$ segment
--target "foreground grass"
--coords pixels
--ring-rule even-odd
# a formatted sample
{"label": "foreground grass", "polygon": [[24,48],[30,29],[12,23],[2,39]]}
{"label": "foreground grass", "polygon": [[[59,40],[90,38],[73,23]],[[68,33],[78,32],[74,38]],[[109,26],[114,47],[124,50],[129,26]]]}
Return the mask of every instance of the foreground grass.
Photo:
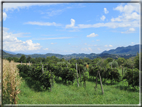
{"label": "foreground grass", "polygon": [[23,78],[22,82],[20,90],[21,90],[20,94],[17,96],[19,97],[18,104],[139,104],[139,90],[135,91],[130,88],[127,87],[127,82],[123,81],[119,83],[114,85],[110,85],[109,82],[107,84],[103,84],[104,94],[103,96],[100,85],[98,82],[97,90],[96,92],[94,88],[95,84],[94,80],[87,81],[86,86],[88,87],[84,88],[83,86],[77,87],[77,84],[75,83],[72,85],[65,85],[61,83],[55,83],[53,89],[52,87],[52,92],[47,91],[49,90],[43,91],[34,91],[34,89],[30,88],[29,87],[26,83],[24,79]]}

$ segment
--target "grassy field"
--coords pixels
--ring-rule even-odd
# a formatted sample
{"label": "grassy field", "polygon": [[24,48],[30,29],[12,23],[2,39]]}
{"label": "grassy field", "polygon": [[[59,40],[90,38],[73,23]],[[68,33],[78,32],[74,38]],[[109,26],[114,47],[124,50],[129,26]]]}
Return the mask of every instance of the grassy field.
{"label": "grassy field", "polygon": [[72,85],[66,85],[62,83],[61,83],[60,79],[56,84],[55,82],[53,89],[52,87],[52,92],[48,91],[49,90],[44,91],[40,91],[38,85],[34,85],[36,84],[32,81],[26,81],[23,79],[22,78],[22,83],[20,89],[21,91],[19,95],[18,93],[19,101],[18,99],[18,104],[139,104],[139,92],[138,90],[134,90],[130,88],[126,87],[128,86],[128,83],[124,81],[119,82],[121,83],[111,85],[109,80],[106,84],[103,84],[104,94],[103,96],[102,94],[101,87],[99,81],[98,83],[97,90],[96,92],[94,88],[95,84],[95,80],[93,80],[89,79],[86,84],[87,87],[85,89],[83,86],[77,87],[77,83],[76,82]]}

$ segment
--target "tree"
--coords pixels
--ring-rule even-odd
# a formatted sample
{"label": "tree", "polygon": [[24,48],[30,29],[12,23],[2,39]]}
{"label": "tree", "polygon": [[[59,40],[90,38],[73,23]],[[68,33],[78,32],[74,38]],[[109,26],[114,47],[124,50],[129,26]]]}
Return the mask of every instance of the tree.
{"label": "tree", "polygon": [[31,63],[31,59],[32,59],[29,55],[26,61],[27,61],[27,64],[30,60]]}
{"label": "tree", "polygon": [[26,63],[26,59],[25,55],[22,55],[19,60],[19,62],[21,62]]}
{"label": "tree", "polygon": [[19,62],[19,58],[15,57],[13,57],[14,62]]}
{"label": "tree", "polygon": [[95,58],[94,60],[93,58],[93,63],[96,64],[97,64],[97,62],[102,58]]}
{"label": "tree", "polygon": [[117,61],[119,65],[119,66],[125,64],[123,63],[127,63],[126,62],[125,58],[121,58],[121,57],[117,59]]}
{"label": "tree", "polygon": [[113,61],[113,58],[107,58],[106,60],[108,63]]}
{"label": "tree", "polygon": [[83,64],[82,58],[81,60],[80,57],[77,61],[78,64]]}
{"label": "tree", "polygon": [[7,59],[10,63],[12,59],[13,58],[9,57]]}
{"label": "tree", "polygon": [[31,58],[31,62],[34,63],[35,63],[35,59],[33,58]]}
{"label": "tree", "polygon": [[[134,66],[136,68],[139,69],[139,55],[141,55],[141,58],[142,58],[142,54],[141,53],[139,54],[137,53],[137,56],[134,58]],[[142,64],[142,59],[141,59],[141,64]],[[141,65],[142,68],[142,65]]]}
{"label": "tree", "polygon": [[83,58],[83,61],[87,63],[88,64],[89,63],[90,65],[91,61],[89,58]]}

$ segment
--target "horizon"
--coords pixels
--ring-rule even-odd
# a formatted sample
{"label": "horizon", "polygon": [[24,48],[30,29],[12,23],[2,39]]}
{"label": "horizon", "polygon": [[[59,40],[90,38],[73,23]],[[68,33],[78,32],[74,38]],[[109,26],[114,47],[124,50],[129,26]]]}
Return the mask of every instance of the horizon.
{"label": "horizon", "polygon": [[88,54],[92,53],[99,54],[103,52],[103,51],[107,51],[112,49],[116,49],[118,47],[125,47],[139,44],[140,33],[140,7],[139,3],[56,3],[54,4],[50,3],[46,3],[42,4],[38,3],[37,4],[33,3],[29,4],[27,3],[19,4],[21,3],[14,4],[16,3],[4,3],[3,6],[3,50],[9,51],[15,53],[20,53],[29,55],[30,54],[41,54],[52,53],[64,55],[67,55],[75,53],[77,54],[81,53]]}
{"label": "horizon", "polygon": [[[104,51],[100,53],[74,53],[66,54],[54,53],[46,53],[41,55],[50,54],[55,54],[66,55],[79,54],[89,54],[87,55],[92,54],[102,54]],[[38,54],[42,54],[40,53],[31,53],[33,54],[24,54],[25,55],[29,55]],[[139,44],[134,44],[136,45],[132,45],[126,46],[126,47],[138,45],[141,45]],[[17,54],[22,54],[24,53],[16,53],[12,52],[12,53]],[[113,50],[114,50],[118,48],[118,47],[114,49],[110,49]],[[2,51],[6,51],[8,50],[4,50]],[[9,51],[5,53],[11,52]],[[120,46],[123,47],[125,46]],[[109,50],[108,49],[108,51],[109,51]]]}

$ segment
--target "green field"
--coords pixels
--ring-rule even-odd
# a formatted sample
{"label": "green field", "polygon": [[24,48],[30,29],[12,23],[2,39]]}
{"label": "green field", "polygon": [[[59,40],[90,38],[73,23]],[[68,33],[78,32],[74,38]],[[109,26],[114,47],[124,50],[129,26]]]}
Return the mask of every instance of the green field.
{"label": "green field", "polygon": [[28,81],[24,79],[22,79],[22,81],[20,89],[21,91],[19,95],[18,93],[19,101],[18,99],[18,104],[139,104],[139,90],[137,89],[135,90],[130,87],[128,87],[128,83],[126,81],[122,81],[118,83],[111,85],[111,83],[109,80],[104,84],[103,85],[104,93],[102,96],[102,92],[101,87],[99,81],[97,87],[97,91],[95,91],[94,86],[96,85],[95,82],[95,81],[97,81],[90,78],[89,79],[86,84],[86,88],[85,88],[82,86],[77,87],[76,79],[73,85],[67,85],[62,83],[60,79],[55,83],[52,89],[52,93],[48,90],[44,91],[40,91],[40,86],[36,85],[35,85],[34,81]]}

